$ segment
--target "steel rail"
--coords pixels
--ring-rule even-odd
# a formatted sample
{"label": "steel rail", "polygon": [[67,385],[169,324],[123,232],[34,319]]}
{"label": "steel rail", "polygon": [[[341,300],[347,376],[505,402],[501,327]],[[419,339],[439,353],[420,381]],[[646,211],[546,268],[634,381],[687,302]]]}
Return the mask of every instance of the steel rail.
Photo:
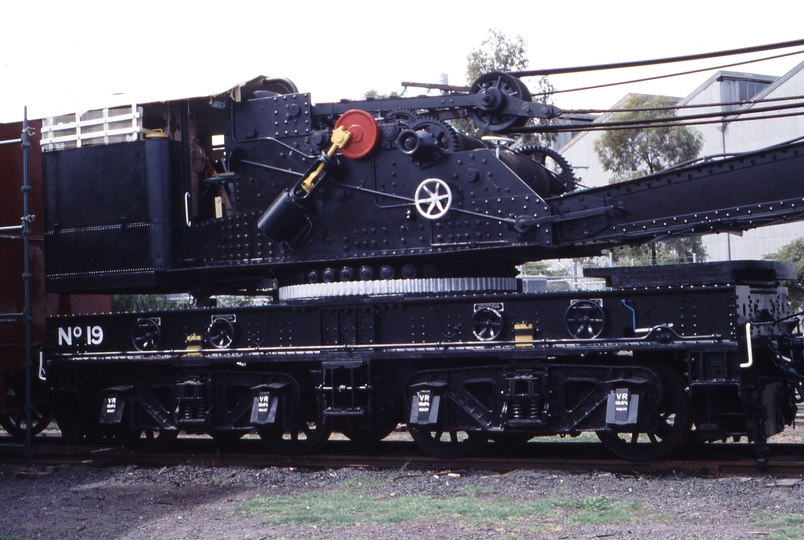
{"label": "steel rail", "polygon": [[[804,475],[804,449],[801,445],[769,444],[771,458],[762,466],[756,461],[751,444],[706,445],[701,459],[687,456],[676,459],[646,462],[635,462],[609,457],[599,443],[528,443],[525,450],[519,449],[514,456],[503,456],[494,451],[484,451],[476,455],[447,460],[423,454],[412,441],[384,441],[375,445],[370,453],[354,453],[354,443],[343,441],[329,441],[322,453],[297,456],[255,452],[250,447],[244,451],[236,446],[261,445],[259,441],[236,442],[233,449],[222,449],[209,440],[201,449],[190,440],[178,439],[191,445],[178,445],[176,451],[164,453],[135,454],[116,447],[65,449],[36,447],[33,453],[38,466],[74,464],[168,466],[181,464],[211,467],[288,467],[318,469],[343,468],[400,469],[438,471],[477,470],[503,472],[518,470],[546,470],[575,473],[606,472],[625,474],[686,474],[696,476],[741,476]],[[24,461],[24,445],[0,443],[0,463],[20,463]],[[719,459],[710,455],[721,451],[725,456]],[[49,438],[48,442],[55,443],[58,438]]]}

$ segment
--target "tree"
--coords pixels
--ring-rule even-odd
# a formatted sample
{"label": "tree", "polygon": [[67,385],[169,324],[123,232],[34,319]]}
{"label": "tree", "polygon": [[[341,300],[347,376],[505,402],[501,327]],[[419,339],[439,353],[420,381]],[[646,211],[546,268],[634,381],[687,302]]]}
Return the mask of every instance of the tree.
{"label": "tree", "polygon": [[364,99],[381,99],[398,97],[400,95],[395,91],[393,91],[388,94],[382,94],[376,90],[372,89],[364,93]]}
{"label": "tree", "polygon": [[510,39],[502,32],[496,29],[490,29],[488,35],[478,48],[473,49],[467,57],[467,81],[469,85],[483,74],[493,71],[521,71],[527,68],[529,61],[526,56],[527,52],[526,44],[521,36]]}
{"label": "tree", "polygon": [[179,303],[172,300],[167,295],[161,295],[146,294],[142,295],[113,295],[111,298],[111,312],[130,312],[156,310],[171,309],[178,309]]}
{"label": "tree", "polygon": [[[467,84],[471,85],[483,74],[494,71],[506,72],[521,71],[527,69],[529,62],[527,55],[527,47],[522,37],[518,35],[514,38],[509,38],[502,32],[496,29],[490,29],[488,35],[480,45],[472,50],[467,57]],[[534,101],[539,103],[552,104],[552,95],[556,90],[545,75],[538,80],[538,87],[530,90]],[[520,145],[539,144],[549,146],[556,137],[554,133],[548,134],[529,134],[520,138]],[[476,136],[484,135],[481,129],[476,128],[472,122],[468,120],[453,121],[454,128],[465,133]],[[539,120],[539,124],[550,124],[549,120]]]}
{"label": "tree", "polygon": [[784,246],[775,252],[764,256],[765,259],[779,261],[785,261],[795,263],[797,278],[796,282],[788,286],[788,297],[790,304],[791,311],[796,312],[801,311],[804,307],[804,239],[800,238]]}
{"label": "tree", "polygon": [[[703,138],[700,133],[684,126],[665,126],[653,128],[638,128],[608,131],[593,144],[603,169],[615,173],[614,181],[658,172],[668,167],[697,158],[703,145]],[[652,119],[674,117],[673,100],[664,96],[649,97],[641,94],[634,94],[623,105],[623,109],[645,109],[622,112],[612,115],[611,121],[616,122],[642,120],[647,121]]]}
{"label": "tree", "polygon": [[559,270],[555,268],[547,261],[530,261],[532,262],[527,262],[521,265],[521,274],[527,276],[545,276],[543,275],[552,276],[563,274],[563,270]]}
{"label": "tree", "polygon": [[[658,172],[666,168],[697,158],[703,145],[703,138],[700,133],[684,126],[664,126],[653,128],[639,128],[607,131],[593,145],[603,169],[613,173],[610,184]],[[708,255],[699,236],[662,241],[648,246],[627,247],[613,251],[615,258],[622,264],[643,264],[680,262],[704,261]],[[612,115],[611,122],[648,120],[658,118],[674,117],[673,100],[663,96],[651,97],[636,93],[629,98],[622,107],[629,110]]]}

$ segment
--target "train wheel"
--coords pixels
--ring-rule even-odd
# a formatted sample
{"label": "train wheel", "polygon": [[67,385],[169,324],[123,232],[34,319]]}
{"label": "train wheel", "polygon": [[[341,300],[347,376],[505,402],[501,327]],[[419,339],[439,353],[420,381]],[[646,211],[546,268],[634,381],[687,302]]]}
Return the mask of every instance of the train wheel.
{"label": "train wheel", "polygon": [[497,445],[513,448],[521,448],[531,440],[535,435],[532,433],[504,433],[500,434],[491,435],[491,440]]}
{"label": "train wheel", "polygon": [[439,429],[432,429],[409,425],[408,430],[411,436],[419,447],[429,454],[442,459],[452,459],[466,455],[480,448],[488,439],[484,433],[455,430],[446,431]]}
{"label": "train wheel", "polygon": [[[19,441],[24,441],[26,437],[27,420],[25,411],[20,411],[12,414],[0,416],[0,425],[15,439]],[[47,428],[51,420],[52,416],[50,411],[45,403],[33,404],[31,429],[32,435],[37,435]]]}
{"label": "train wheel", "polygon": [[362,444],[370,444],[377,443],[384,439],[394,431],[399,424],[394,416],[390,420],[386,418],[383,422],[371,423],[370,430],[356,422],[349,420],[344,421],[340,429],[341,433],[349,439],[354,442]]}
{"label": "train wheel", "polygon": [[[6,384],[6,390],[5,403],[7,407],[17,409],[14,413],[0,415],[0,425],[13,437],[19,441],[24,441],[26,437],[27,419],[24,409],[25,399],[24,387],[18,378],[10,378]],[[31,389],[31,431],[33,435],[37,435],[47,428],[52,418],[52,414],[47,400],[44,386],[34,382]]]}
{"label": "train wheel", "polygon": [[283,431],[277,430],[258,430],[262,442],[275,453],[283,455],[300,455],[317,451],[326,443],[331,432],[330,422],[323,418],[319,421],[313,422],[304,422]]}
{"label": "train wheel", "polygon": [[178,430],[140,429],[121,429],[115,435],[116,437],[125,448],[136,453],[151,453],[165,450],[171,446],[178,436]]}
{"label": "train wheel", "polygon": [[597,436],[607,449],[619,457],[632,461],[648,461],[666,458],[683,446],[689,435],[691,426],[691,417],[689,401],[684,389],[684,382],[678,374],[660,366],[651,368],[660,376],[664,389],[655,430],[650,432],[633,432],[623,433],[597,432]]}
{"label": "train wheel", "polygon": [[212,430],[209,434],[217,444],[225,446],[236,442],[246,435],[249,432],[242,430]]}

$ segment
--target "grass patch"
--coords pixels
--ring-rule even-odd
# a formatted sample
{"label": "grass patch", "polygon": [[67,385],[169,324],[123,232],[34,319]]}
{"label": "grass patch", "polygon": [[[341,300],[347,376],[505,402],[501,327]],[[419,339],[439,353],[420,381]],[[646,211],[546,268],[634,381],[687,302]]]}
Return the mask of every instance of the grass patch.
{"label": "grass patch", "polygon": [[575,523],[598,524],[603,524],[621,522],[630,522],[635,520],[638,512],[645,507],[636,501],[625,501],[601,497],[588,497],[582,499],[558,501],[554,504],[561,507],[578,511],[569,517],[570,521]]}
{"label": "grass patch", "polygon": [[777,514],[761,513],[757,515],[761,520],[752,525],[756,528],[767,528],[772,530],[764,537],[768,540],[787,540],[804,539],[804,516],[795,514]]}
{"label": "grass patch", "polygon": [[[262,523],[274,525],[307,525],[321,527],[366,524],[395,524],[425,519],[454,518],[470,526],[488,526],[511,531],[531,527],[540,527],[564,518],[572,523],[597,524],[632,522],[644,514],[644,506],[636,502],[597,497],[578,499],[557,498],[514,501],[508,498],[488,496],[491,490],[482,486],[466,486],[461,489],[460,494],[452,497],[436,498],[423,495],[392,496],[372,494],[364,487],[343,486],[337,491],[321,491],[299,494],[263,497],[237,507],[235,511],[249,517],[262,517]],[[672,519],[664,516],[655,519]]]}
{"label": "grass patch", "polygon": [[237,507],[237,511],[249,516],[263,515],[265,523],[277,525],[285,524],[327,526],[340,526],[367,523],[394,524],[430,518],[453,517],[463,518],[472,525],[487,525],[498,524],[502,521],[556,513],[549,501],[528,501],[515,503],[505,498],[488,499],[469,496],[461,496],[444,499],[437,499],[424,496],[376,497],[363,491],[345,489],[334,492],[320,492],[261,498]]}
{"label": "grass patch", "polygon": [[463,486],[460,490],[461,495],[467,497],[479,497],[489,495],[492,491],[491,489],[484,486],[469,485]]}
{"label": "grass patch", "polygon": [[799,528],[782,528],[776,530],[764,537],[765,539],[770,540],[795,540],[804,539],[804,531]]}
{"label": "grass patch", "polygon": [[391,483],[390,482],[392,477],[388,475],[378,474],[373,475],[367,475],[359,480],[355,478],[347,478],[341,482],[341,487],[348,489],[354,488],[357,489],[365,489],[377,487]]}
{"label": "grass patch", "polygon": [[676,520],[677,516],[672,514],[664,513],[659,513],[657,514],[650,514],[649,519],[657,521],[672,521]]}

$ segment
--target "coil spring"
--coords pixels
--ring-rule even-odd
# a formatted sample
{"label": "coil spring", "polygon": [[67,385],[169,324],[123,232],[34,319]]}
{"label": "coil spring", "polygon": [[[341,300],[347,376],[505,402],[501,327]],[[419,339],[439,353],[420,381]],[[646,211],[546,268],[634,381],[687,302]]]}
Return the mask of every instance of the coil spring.
{"label": "coil spring", "polygon": [[541,403],[537,400],[534,399],[530,400],[511,400],[508,405],[509,417],[515,420],[538,420],[541,412]]}
{"label": "coil spring", "polygon": [[203,399],[199,398],[181,399],[180,406],[180,418],[183,420],[194,420],[203,419],[205,412],[205,403]]}
{"label": "coil spring", "polygon": [[509,414],[510,418],[517,420],[524,419],[524,402],[521,400],[517,400],[509,402]]}
{"label": "coil spring", "polygon": [[529,411],[529,420],[537,420],[540,418],[541,408],[542,410],[541,403],[536,400],[531,400],[529,406],[530,404]]}

